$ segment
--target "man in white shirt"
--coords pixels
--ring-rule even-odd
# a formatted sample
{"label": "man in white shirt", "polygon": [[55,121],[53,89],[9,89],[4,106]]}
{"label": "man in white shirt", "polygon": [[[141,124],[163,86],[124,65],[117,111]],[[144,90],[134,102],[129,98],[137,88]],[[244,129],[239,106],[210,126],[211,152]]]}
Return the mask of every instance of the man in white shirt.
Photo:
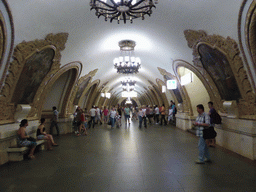
{"label": "man in white shirt", "polygon": [[156,105],[155,110],[155,112],[156,124],[160,123],[159,122],[159,109],[157,105]]}
{"label": "man in white shirt", "polygon": [[95,106],[91,106],[93,107],[91,108],[89,114],[90,112],[90,118],[91,116],[90,122],[89,120],[88,125],[89,123],[88,130],[91,126],[92,123],[92,128],[94,128],[95,122],[95,117],[97,113],[97,109],[96,111]]}

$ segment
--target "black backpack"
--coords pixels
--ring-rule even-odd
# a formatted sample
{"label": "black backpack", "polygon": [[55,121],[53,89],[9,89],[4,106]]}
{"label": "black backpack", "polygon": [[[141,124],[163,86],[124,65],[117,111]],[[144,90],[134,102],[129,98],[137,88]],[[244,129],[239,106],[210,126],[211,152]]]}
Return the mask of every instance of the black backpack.
{"label": "black backpack", "polygon": [[212,115],[211,113],[211,118],[213,119],[213,123],[216,124],[221,124],[222,120],[221,116],[215,111]]}

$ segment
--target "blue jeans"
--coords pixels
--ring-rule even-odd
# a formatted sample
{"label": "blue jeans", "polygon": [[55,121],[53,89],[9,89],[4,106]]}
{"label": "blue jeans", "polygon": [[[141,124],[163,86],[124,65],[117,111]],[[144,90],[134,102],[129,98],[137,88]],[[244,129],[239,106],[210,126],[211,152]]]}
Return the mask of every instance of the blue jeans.
{"label": "blue jeans", "polygon": [[204,162],[204,158],[209,159],[210,159],[209,151],[206,143],[204,138],[203,137],[199,137],[198,147],[199,151],[199,161],[200,161]]}
{"label": "blue jeans", "polygon": [[110,117],[111,124],[111,128],[114,128],[115,122],[115,118]]}

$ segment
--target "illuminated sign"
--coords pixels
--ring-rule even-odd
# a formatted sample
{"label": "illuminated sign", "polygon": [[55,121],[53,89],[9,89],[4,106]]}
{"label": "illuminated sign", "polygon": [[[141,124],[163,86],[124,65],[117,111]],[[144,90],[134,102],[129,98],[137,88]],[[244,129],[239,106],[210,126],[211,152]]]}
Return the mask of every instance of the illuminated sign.
{"label": "illuminated sign", "polygon": [[177,88],[177,84],[176,80],[167,80],[166,85],[167,83],[167,89],[176,89]]}

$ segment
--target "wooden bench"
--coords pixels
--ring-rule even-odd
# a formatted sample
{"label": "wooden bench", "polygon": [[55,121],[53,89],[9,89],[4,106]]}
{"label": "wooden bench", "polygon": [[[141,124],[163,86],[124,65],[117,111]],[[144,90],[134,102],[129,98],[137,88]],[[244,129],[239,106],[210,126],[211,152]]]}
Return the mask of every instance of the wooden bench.
{"label": "wooden bench", "polygon": [[[24,154],[28,153],[29,149],[29,147],[10,147],[7,149],[8,155],[9,162],[10,161],[20,161],[24,160]],[[36,141],[37,145],[38,147],[39,145],[39,150],[43,150],[45,149],[45,145],[43,144],[47,141],[43,140],[38,140]]]}

